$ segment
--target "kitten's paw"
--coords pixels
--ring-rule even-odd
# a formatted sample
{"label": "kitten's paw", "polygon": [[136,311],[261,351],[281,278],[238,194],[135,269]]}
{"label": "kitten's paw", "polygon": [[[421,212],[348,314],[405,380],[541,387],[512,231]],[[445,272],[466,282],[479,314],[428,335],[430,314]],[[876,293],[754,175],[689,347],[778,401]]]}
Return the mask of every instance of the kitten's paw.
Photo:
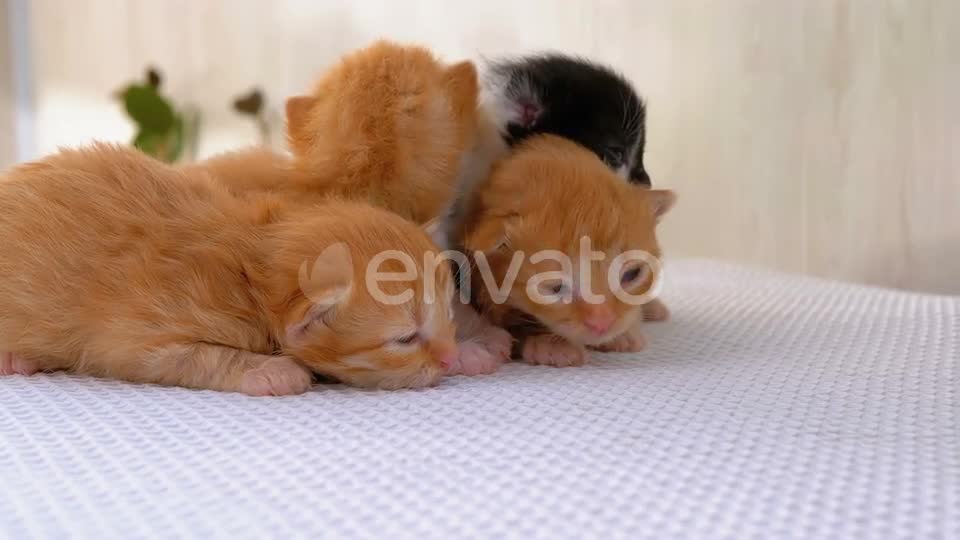
{"label": "kitten's paw", "polygon": [[252,369],[244,374],[241,385],[241,392],[253,396],[276,396],[300,394],[306,392],[312,385],[312,374],[305,368],[290,357],[278,356],[265,361],[259,368]]}
{"label": "kitten's paw", "polygon": [[34,374],[40,370],[39,362],[29,360],[15,353],[5,352],[0,352],[0,376],[11,375],[20,375],[29,376]]}
{"label": "kitten's paw", "polygon": [[587,352],[581,347],[577,346],[558,336],[552,335],[538,335],[527,338],[523,345],[523,360],[532,365],[544,365],[558,367],[581,366],[587,361]]}
{"label": "kitten's paw", "polygon": [[646,345],[646,340],[643,334],[639,330],[631,329],[609,342],[592,347],[598,351],[624,353],[641,351]]}
{"label": "kitten's paw", "polygon": [[509,360],[512,352],[513,338],[510,333],[502,328],[491,325],[484,330],[480,335],[474,338],[474,341],[485,348],[488,352],[500,361],[505,361]]}
{"label": "kitten's paw", "polygon": [[670,311],[662,301],[657,298],[641,307],[644,321],[660,322],[668,320],[670,317]]}
{"label": "kitten's paw", "polygon": [[469,341],[458,344],[459,352],[457,360],[446,372],[445,375],[464,375],[469,376],[494,373],[502,363],[500,357],[492,353],[484,344],[474,341]]}
{"label": "kitten's paw", "polygon": [[484,318],[470,306],[455,302],[454,306],[455,320],[457,324],[457,336],[460,346],[470,343],[475,343],[485,348],[489,354],[503,361],[509,360],[512,351],[513,339],[509,332],[502,328],[494,325]]}

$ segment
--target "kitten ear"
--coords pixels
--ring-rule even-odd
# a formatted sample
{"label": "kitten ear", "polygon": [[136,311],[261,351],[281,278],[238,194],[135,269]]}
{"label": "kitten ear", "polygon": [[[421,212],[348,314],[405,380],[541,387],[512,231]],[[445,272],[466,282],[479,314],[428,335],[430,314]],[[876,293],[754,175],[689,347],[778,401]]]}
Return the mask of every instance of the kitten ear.
{"label": "kitten ear", "polygon": [[448,90],[458,114],[472,112],[476,109],[479,92],[478,72],[472,61],[462,61],[447,68],[444,76]]}
{"label": "kitten ear", "polygon": [[516,216],[511,216],[506,218],[489,221],[480,225],[471,233],[468,242],[472,251],[479,251],[488,254],[492,254],[510,246],[510,232],[513,227]]}
{"label": "kitten ear", "polygon": [[328,246],[313,262],[312,270],[308,268],[308,261],[301,263],[298,273],[299,294],[308,300],[311,306],[298,320],[287,327],[288,342],[293,343],[302,338],[312,324],[319,322],[349,296],[353,281],[353,266],[349,249],[343,244],[338,242]]}
{"label": "kitten ear", "polygon": [[304,129],[309,117],[310,110],[316,102],[317,98],[313,96],[294,96],[287,100],[285,106],[288,133],[296,138]]}
{"label": "kitten ear", "polygon": [[315,301],[305,312],[301,318],[288,325],[286,329],[286,340],[288,345],[296,346],[302,344],[310,328],[316,324],[324,324],[325,318],[349,295],[349,287],[335,287],[326,291],[324,296],[310,298]]}
{"label": "kitten ear", "polygon": [[647,192],[654,215],[657,221],[673,207],[677,199],[675,192],[671,190],[649,190]]}
{"label": "kitten ear", "polygon": [[302,262],[298,270],[298,284],[303,295],[318,304],[331,302],[332,295],[340,294],[336,290],[341,289],[349,290],[352,283],[354,274],[351,254],[349,249],[343,242],[335,242],[325,247],[313,262],[312,270],[306,260]]}

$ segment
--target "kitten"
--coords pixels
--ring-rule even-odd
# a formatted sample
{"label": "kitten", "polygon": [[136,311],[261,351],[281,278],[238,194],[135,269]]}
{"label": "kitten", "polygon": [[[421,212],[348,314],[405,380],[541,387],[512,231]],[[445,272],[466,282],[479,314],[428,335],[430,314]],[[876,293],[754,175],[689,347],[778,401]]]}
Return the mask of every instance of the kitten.
{"label": "kitten", "polygon": [[294,166],[302,174],[301,183],[311,190],[319,189],[328,194],[366,200],[422,224],[436,217],[450,196],[463,155],[473,144],[477,118],[476,110],[479,91],[476,68],[469,60],[446,66],[425,48],[381,41],[345,56],[338,64],[326,72],[309,95],[290,98],[286,105],[288,135],[294,158]]}
{"label": "kitten", "polygon": [[[611,284],[607,278],[615,256],[631,250],[641,250],[655,257],[661,256],[654,229],[658,220],[675,202],[673,191],[638,189],[616,177],[591,151],[564,138],[540,134],[519,145],[510,156],[496,165],[490,179],[481,187],[464,242],[470,253],[476,253],[471,285],[481,311],[522,338],[521,355],[528,363],[561,366],[583,364],[587,346],[603,350],[636,351],[645,345],[638,324],[642,318],[641,306],[621,300],[613,293],[616,283],[633,296],[648,292],[658,276],[659,268],[638,260],[627,264]],[[502,287],[516,256],[524,255],[515,280],[500,301],[484,279],[484,264],[488,264],[496,287]],[[531,260],[532,254],[553,249],[573,257],[573,265],[567,269],[555,261]],[[589,237],[593,251],[606,253],[604,260],[580,264],[581,237]],[[587,291],[600,295],[600,303],[588,302]],[[536,301],[535,295],[559,301],[545,305]],[[538,273],[555,272],[540,284]]]}
{"label": "kitten", "polygon": [[643,163],[645,143],[645,104],[631,84],[622,76],[610,68],[587,60],[555,53],[491,62],[483,77],[485,98],[490,101],[506,140],[511,144],[516,144],[535,134],[548,133],[569,139],[591,150],[620,176],[634,183],[650,186],[651,182]]}
{"label": "kitten", "polygon": [[[484,96],[505,140],[512,146],[535,134],[547,133],[565,137],[591,150],[620,176],[635,184],[650,187],[651,181],[643,162],[646,137],[646,109],[643,101],[629,81],[611,68],[588,60],[554,53],[491,62],[484,75]],[[658,299],[644,306],[644,319],[654,321],[669,319],[669,309]]]}
{"label": "kitten", "polygon": [[476,111],[479,91],[476,69],[469,60],[446,66],[425,48],[380,41],[347,55],[321,76],[310,94],[288,98],[286,105],[287,133],[292,159],[260,148],[228,153],[207,160],[201,167],[213,171],[232,192],[240,194],[271,192],[312,204],[333,197],[370,202],[421,224],[435,218],[449,199],[464,155],[473,145],[479,116]]}
{"label": "kitten", "polygon": [[[358,386],[388,388],[432,385],[457,357],[450,299],[454,293],[452,278],[446,266],[426,273],[423,255],[436,249],[423,230],[393,214],[362,203],[334,202],[311,207],[289,204],[283,197],[235,197],[199,169],[187,174],[133,151],[103,144],[66,152],[12,169],[0,182],[0,352],[0,374],[31,374],[37,371],[58,370],[139,382],[269,395],[294,394],[309,389],[312,372]],[[409,255],[420,279],[380,283],[385,295],[413,290],[410,299],[394,304],[380,302],[363,281],[368,260],[389,249]],[[385,263],[380,270],[397,272],[403,268]],[[442,301],[428,302],[428,286]]]}
{"label": "kitten", "polygon": [[[419,223],[427,223],[442,214],[450,213],[445,206],[461,199],[452,195],[459,185],[472,192],[472,186],[488,173],[493,156],[505,153],[507,148],[485,114],[478,113],[479,86],[475,66],[469,61],[446,66],[424,48],[381,41],[348,55],[322,76],[311,94],[289,98],[286,108],[288,136],[293,154],[292,160],[260,149],[218,156],[202,164],[237,194],[270,193],[308,205],[333,197],[367,201]],[[493,372],[510,354],[511,340],[509,334],[482,321],[470,307],[456,303],[461,356],[450,373],[476,374]],[[442,248],[456,247],[442,233],[447,230],[433,226],[434,237]]]}

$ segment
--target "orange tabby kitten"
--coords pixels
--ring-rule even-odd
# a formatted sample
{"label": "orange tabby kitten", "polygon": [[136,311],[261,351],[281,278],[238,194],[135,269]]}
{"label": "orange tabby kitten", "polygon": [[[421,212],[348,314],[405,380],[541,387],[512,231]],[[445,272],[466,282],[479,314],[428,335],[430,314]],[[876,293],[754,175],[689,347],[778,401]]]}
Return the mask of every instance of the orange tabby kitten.
{"label": "orange tabby kitten", "polygon": [[475,65],[468,61],[445,66],[426,48],[379,41],[347,56],[326,72],[309,95],[290,98],[287,103],[287,130],[297,170],[311,177],[311,184],[321,184],[325,192],[369,201],[398,213],[418,223],[424,223],[438,215],[440,209],[450,196],[463,156],[473,144],[477,125],[477,103],[479,87]]}
{"label": "orange tabby kitten", "polygon": [[[615,286],[635,297],[649,291],[660,268],[641,259],[632,259],[614,274],[611,268],[617,255],[637,249],[656,257],[661,256],[654,229],[658,220],[673,204],[675,197],[671,191],[642,189],[619,180],[592,152],[568,140],[544,134],[521,144],[513,154],[496,166],[490,179],[479,191],[474,213],[470,217],[464,244],[471,253],[478,252],[471,283],[481,310],[489,314],[495,323],[506,326],[524,338],[521,348],[523,357],[528,363],[561,366],[583,364],[588,346],[602,350],[637,351],[645,344],[638,328],[643,315],[641,306],[614,295]],[[485,260],[498,287],[502,287],[513,266],[516,279],[499,299],[483,278]],[[544,250],[555,250],[571,257],[568,267],[553,258],[535,259],[531,256]],[[592,250],[603,254],[603,260],[581,259],[582,237],[589,237]],[[522,254],[520,266],[512,260]]]}
{"label": "orange tabby kitten", "polygon": [[[475,67],[468,61],[446,66],[424,48],[381,41],[346,56],[323,76],[310,95],[294,97],[287,101],[288,134],[294,156],[292,160],[265,150],[251,150],[218,156],[200,165],[220,178],[235,193],[244,194],[269,192],[303,204],[312,204],[330,197],[363,200],[387,209],[422,224],[445,212],[445,206],[461,198],[452,196],[458,185],[469,191],[476,180],[485,177],[493,157],[506,152],[505,143],[484,114],[479,114],[477,101],[479,89]],[[507,333],[486,323],[468,306],[456,305],[459,338],[461,342],[461,357],[450,373],[478,374],[492,371],[510,355],[511,338]]]}
{"label": "orange tabby kitten", "polygon": [[[40,370],[59,370],[150,383],[241,392],[254,395],[291,394],[307,391],[314,372],[354,385],[387,388],[432,385],[457,357],[450,302],[454,287],[446,265],[425,277],[424,254],[436,249],[422,229],[386,211],[358,203],[337,202],[311,207],[292,207],[282,197],[237,198],[200,171],[186,174],[129,149],[97,145],[15,168],[0,183],[0,352],[0,374],[30,374]],[[393,304],[378,300],[364,282],[367,261],[388,249],[409,255],[420,279],[379,283],[381,293],[392,295],[412,289],[409,300]],[[388,261],[380,270],[394,273],[404,268]],[[428,302],[427,287],[444,301]]]}
{"label": "orange tabby kitten", "polygon": [[263,191],[289,195],[311,203],[330,196],[370,202],[421,224],[434,218],[449,199],[464,155],[473,145],[477,127],[477,100],[479,89],[475,66],[467,60],[447,67],[425,48],[381,41],[347,55],[323,75],[310,94],[289,99],[286,104],[288,137],[293,154],[293,160],[261,149],[230,153],[210,159],[201,166],[214,170],[231,190],[240,194]]}

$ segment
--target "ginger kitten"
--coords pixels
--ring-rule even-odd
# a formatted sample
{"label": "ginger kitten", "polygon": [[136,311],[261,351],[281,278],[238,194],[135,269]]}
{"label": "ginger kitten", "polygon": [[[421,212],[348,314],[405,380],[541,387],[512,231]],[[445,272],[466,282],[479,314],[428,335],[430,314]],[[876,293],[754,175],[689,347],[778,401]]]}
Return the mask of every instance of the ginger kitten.
{"label": "ginger kitten", "polygon": [[[495,166],[492,177],[480,188],[464,241],[469,252],[476,253],[471,285],[481,311],[522,339],[522,356],[528,363],[561,366],[583,364],[588,346],[601,350],[636,351],[645,345],[638,326],[642,319],[642,306],[615,295],[616,288],[634,297],[645,295],[654,283],[660,266],[641,259],[631,259],[619,269],[614,263],[618,255],[637,249],[659,258],[660,251],[655,232],[657,221],[674,204],[675,196],[671,191],[639,189],[623,181],[589,150],[566,139],[550,135],[538,135],[519,145],[513,154]],[[531,258],[547,249],[571,257],[569,267],[551,257],[542,260]],[[586,258],[581,241],[588,236],[593,251],[603,254],[603,260]],[[494,284],[484,282],[484,267],[488,265]],[[500,297],[491,287],[509,287]],[[513,283],[503,281],[510,275],[516,275]]]}
{"label": "ginger kitten", "polygon": [[[310,207],[289,204],[283,197],[236,197],[200,170],[180,171],[131,150],[103,144],[66,152],[12,169],[0,182],[0,347],[0,375],[28,374],[52,369],[139,382],[269,395],[292,394],[308,390],[313,372],[355,385],[384,388],[417,387],[433,384],[457,357],[450,300],[455,290],[447,266],[426,272],[424,255],[436,249],[423,230],[391,213],[362,203],[336,202]],[[367,262],[388,249],[410,256],[417,279],[380,283],[380,293],[392,295],[413,291],[407,300],[384,304],[364,282]],[[396,262],[386,261],[382,272],[401,272]]]}
{"label": "ginger kitten", "polygon": [[476,69],[469,60],[446,66],[425,48],[379,41],[369,46],[347,55],[335,66],[326,72],[309,95],[290,98],[286,106],[288,135],[294,158],[295,169],[301,173],[300,182],[310,188],[348,198],[361,199],[391,210],[418,223],[424,223],[435,217],[449,197],[464,154],[473,144],[476,127],[476,111],[479,88]]}
{"label": "ginger kitten", "polygon": [[437,216],[449,199],[465,155],[474,144],[478,121],[477,104],[479,89],[476,68],[468,61],[445,65],[426,48],[379,41],[348,54],[323,74],[309,94],[289,98],[286,105],[287,134],[292,153],[292,159],[260,148],[222,154],[199,165],[215,174],[232,191],[239,194],[275,193],[310,204],[332,198],[367,201],[422,225]]}
{"label": "ginger kitten", "polygon": [[[463,197],[454,196],[455,191],[472,192],[474,184],[487,176],[491,161],[508,150],[488,115],[478,112],[479,86],[475,66],[469,61],[446,66],[425,48],[381,41],[349,54],[323,75],[311,94],[289,98],[286,109],[288,136],[293,153],[292,159],[264,150],[250,150],[221,155],[199,165],[219,178],[231,191],[242,195],[270,193],[300,204],[315,204],[329,198],[360,200],[385,208],[418,223],[426,223],[442,215],[459,215]],[[449,372],[469,374],[489,373],[510,356],[511,336],[483,320],[468,306],[455,303],[461,356]],[[434,227],[434,237],[443,248],[457,247],[442,234],[454,226]]]}

